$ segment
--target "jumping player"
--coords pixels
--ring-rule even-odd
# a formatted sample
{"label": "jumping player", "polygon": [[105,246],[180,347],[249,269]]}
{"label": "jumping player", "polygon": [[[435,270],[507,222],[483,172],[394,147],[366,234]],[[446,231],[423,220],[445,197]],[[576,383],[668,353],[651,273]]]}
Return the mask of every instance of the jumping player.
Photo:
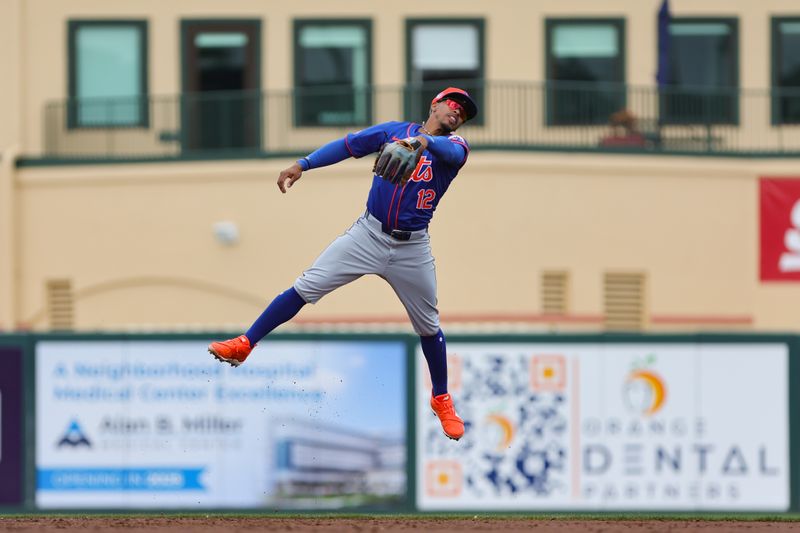
{"label": "jumping player", "polygon": [[394,184],[378,175],[374,175],[367,201],[367,210],[344,234],[337,238],[295,282],[293,286],[276,297],[245,334],[229,340],[210,344],[209,351],[220,361],[236,366],[243,363],[257,343],[276,327],[294,317],[306,303],[314,304],[328,293],[366,274],[378,274],[391,285],[405,307],[415,331],[419,336],[432,380],[431,407],[440,420],[446,437],[457,440],[464,434],[464,423],[456,413],[451,395],[447,391],[446,339],[440,328],[434,260],[431,253],[428,225],[439,202],[468,157],[469,147],[465,140],[454,133],[462,124],[477,115],[477,105],[466,91],[450,86],[432,99],[428,119],[422,124],[406,122],[386,122],[348,135],[323,146],[281,172],[276,183],[283,194],[301,177],[303,172],[337,163],[350,157],[359,158],[378,151],[387,143],[400,141],[412,144],[423,151],[418,163],[405,184]]}

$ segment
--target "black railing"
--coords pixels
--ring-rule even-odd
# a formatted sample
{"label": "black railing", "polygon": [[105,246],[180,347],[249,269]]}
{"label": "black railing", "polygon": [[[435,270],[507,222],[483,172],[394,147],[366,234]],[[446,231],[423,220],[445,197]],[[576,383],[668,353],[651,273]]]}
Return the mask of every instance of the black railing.
{"label": "black railing", "polygon": [[[451,83],[469,86],[480,106],[480,116],[461,130],[474,148],[603,151],[723,155],[765,155],[800,156],[800,90],[762,91],[715,88],[661,88],[567,82],[525,83],[476,81]],[[45,107],[43,159],[161,159],[251,157],[305,153],[334,138],[375,123],[391,120],[425,120],[431,96],[443,87],[439,84],[387,88],[317,87],[288,92],[220,92],[185,94],[173,97],[94,99],[50,103]]]}

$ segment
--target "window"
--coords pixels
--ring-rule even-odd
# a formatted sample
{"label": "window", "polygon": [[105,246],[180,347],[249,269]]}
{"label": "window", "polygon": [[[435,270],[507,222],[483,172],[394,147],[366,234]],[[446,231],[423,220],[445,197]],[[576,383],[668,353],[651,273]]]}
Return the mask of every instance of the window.
{"label": "window", "polygon": [[147,85],[147,23],[143,21],[70,21],[68,33],[69,45],[69,91],[70,101],[68,119],[69,127],[146,127],[148,120]]}
{"label": "window", "polygon": [[625,63],[624,58],[625,24],[623,19],[548,19],[546,23],[546,47],[547,51],[546,70],[547,87],[546,91],[548,124],[556,125],[606,124],[611,114],[625,108]]}
{"label": "window", "polygon": [[720,123],[733,124],[738,122],[738,25],[736,19],[673,19],[669,26],[671,43],[669,61],[671,66],[670,85],[661,89],[661,121],[667,123],[696,124],[711,124]]}
{"label": "window", "polygon": [[180,103],[181,126],[180,124],[182,152],[214,150],[261,150],[262,115],[261,70],[261,21],[256,19],[186,19],[181,21],[182,91]]}
{"label": "window", "polygon": [[295,122],[302,126],[341,126],[366,125],[371,122],[371,55],[371,26],[369,21],[334,21],[296,21],[295,26]]}
{"label": "window", "polygon": [[[424,120],[427,116],[431,101],[436,94],[446,87],[455,86],[468,91],[478,105],[479,110],[483,108],[484,48],[484,23],[482,19],[458,19],[432,20],[407,20],[407,88],[405,96],[405,113],[407,120],[414,121]],[[474,119],[474,123],[483,123],[484,114],[480,112]],[[431,47],[429,43],[447,43],[447,45]]]}
{"label": "window", "polygon": [[787,19],[773,18],[772,25],[773,97],[772,101],[773,111],[773,124],[800,124],[800,54],[796,51],[800,50],[800,18]]}

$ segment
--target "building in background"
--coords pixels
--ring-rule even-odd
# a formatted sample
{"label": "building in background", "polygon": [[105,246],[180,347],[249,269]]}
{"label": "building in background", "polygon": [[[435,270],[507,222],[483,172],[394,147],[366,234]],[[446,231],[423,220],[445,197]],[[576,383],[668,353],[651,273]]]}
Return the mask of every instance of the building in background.
{"label": "building in background", "polygon": [[305,423],[290,419],[271,419],[266,432],[271,436],[269,443],[272,448],[267,455],[274,457],[275,463],[269,466],[275,471],[271,486],[267,487],[267,493],[283,507],[308,507],[312,501],[315,506],[337,508],[342,506],[341,499],[362,503],[377,503],[384,499],[388,501],[402,499],[406,489],[406,443],[403,437],[397,436],[390,438],[354,433],[338,426]]}
{"label": "building in background", "polygon": [[[795,330],[800,293],[793,256],[800,251],[797,179],[800,150],[800,55],[800,8],[791,0],[727,3],[685,0],[632,2],[464,1],[457,8],[412,2],[389,8],[362,0],[279,4],[250,1],[102,2],[96,1],[8,0],[0,6],[0,110],[0,329],[135,330],[240,329],[314,259],[314,254],[363,211],[371,162],[356,161],[309,173],[290,195],[278,195],[274,183],[280,169],[319,144],[379,121],[424,118],[431,95],[448,84],[466,87],[480,103],[481,115],[462,131],[473,147],[471,162],[443,203],[430,231],[436,241],[442,318],[448,328],[508,330]],[[407,328],[404,310],[381,280],[367,279],[347,287],[301,313],[289,328]]]}

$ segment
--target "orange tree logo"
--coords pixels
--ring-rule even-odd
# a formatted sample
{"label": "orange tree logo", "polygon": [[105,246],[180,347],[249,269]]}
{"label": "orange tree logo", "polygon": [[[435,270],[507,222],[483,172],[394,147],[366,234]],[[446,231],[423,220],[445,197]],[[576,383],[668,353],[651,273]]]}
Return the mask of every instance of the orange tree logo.
{"label": "orange tree logo", "polygon": [[511,420],[503,414],[499,413],[492,413],[487,416],[487,428],[494,441],[496,442],[495,451],[501,453],[510,448],[512,442],[514,437],[514,426]]}
{"label": "orange tree logo", "polygon": [[656,363],[656,355],[650,354],[642,361],[634,361],[634,367],[627,377],[623,389],[625,403],[631,410],[645,416],[652,416],[662,408],[667,398],[667,390],[663,378],[649,367]]}

